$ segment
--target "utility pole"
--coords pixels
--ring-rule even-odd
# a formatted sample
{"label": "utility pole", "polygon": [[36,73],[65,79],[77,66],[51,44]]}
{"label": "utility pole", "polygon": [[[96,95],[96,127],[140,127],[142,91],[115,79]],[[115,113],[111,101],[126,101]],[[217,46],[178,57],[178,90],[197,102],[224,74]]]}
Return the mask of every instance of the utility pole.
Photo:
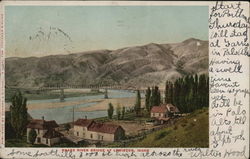
{"label": "utility pole", "polygon": [[107,99],[108,99],[108,93],[107,88],[105,89],[104,98]]}
{"label": "utility pole", "polygon": [[74,124],[74,107],[73,105],[72,116],[72,124]]}
{"label": "utility pole", "polygon": [[63,102],[65,97],[64,94],[64,89],[61,88],[60,91],[60,101]]}

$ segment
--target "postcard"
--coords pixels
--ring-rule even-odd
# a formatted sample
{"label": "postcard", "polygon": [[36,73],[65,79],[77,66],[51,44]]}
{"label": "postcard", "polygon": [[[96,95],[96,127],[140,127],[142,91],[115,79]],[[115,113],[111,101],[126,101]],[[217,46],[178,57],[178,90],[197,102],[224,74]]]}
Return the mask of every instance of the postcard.
{"label": "postcard", "polygon": [[44,2],[40,1],[14,2],[5,1],[0,3],[1,40],[0,73],[1,115],[0,154],[2,158],[110,158],[249,158],[249,30],[250,26],[249,9],[249,3],[238,1],[224,2],[220,1],[208,2],[120,1],[70,1],[50,1]]}

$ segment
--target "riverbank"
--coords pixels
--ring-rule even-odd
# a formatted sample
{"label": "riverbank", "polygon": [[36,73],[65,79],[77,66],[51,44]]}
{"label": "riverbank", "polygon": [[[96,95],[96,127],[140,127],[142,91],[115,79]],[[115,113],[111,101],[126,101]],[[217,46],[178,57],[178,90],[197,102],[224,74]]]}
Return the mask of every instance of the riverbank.
{"label": "riverbank", "polygon": [[[112,103],[115,109],[119,104],[121,108],[122,106],[129,108],[135,107],[134,106],[136,99],[135,97],[131,97],[129,98],[120,98],[106,99],[100,100],[98,103],[91,106],[87,107],[78,108],[77,111],[94,111],[107,110],[108,108],[109,103]],[[144,99],[142,99],[141,104],[144,105]]]}

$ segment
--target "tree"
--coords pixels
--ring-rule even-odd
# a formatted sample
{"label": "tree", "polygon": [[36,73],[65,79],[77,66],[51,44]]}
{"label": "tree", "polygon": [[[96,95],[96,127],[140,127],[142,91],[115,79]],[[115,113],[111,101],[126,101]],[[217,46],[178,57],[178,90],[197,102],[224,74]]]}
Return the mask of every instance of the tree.
{"label": "tree", "polygon": [[168,94],[169,88],[169,81],[166,81],[165,90],[165,103],[169,103],[169,92]]}
{"label": "tree", "polygon": [[108,111],[108,118],[111,119],[112,119],[114,110],[114,108],[112,104],[113,103],[109,103],[109,107],[107,111]]}
{"label": "tree", "polygon": [[29,137],[28,138],[30,143],[33,144],[34,144],[35,140],[36,140],[37,134],[35,130],[33,129],[32,128],[29,132]]}
{"label": "tree", "polygon": [[158,85],[157,87],[156,85],[153,89],[152,87],[152,91],[150,101],[150,107],[155,106],[159,106],[161,102],[161,95],[159,89]]}
{"label": "tree", "polygon": [[[186,113],[188,113],[200,108],[204,107],[208,107],[209,103],[209,78],[204,74],[199,75],[199,77],[196,73],[194,76],[191,75],[180,78],[175,81],[171,92],[171,85],[168,81],[166,84],[167,85],[165,89],[166,93],[167,102],[171,101],[171,97],[173,101],[173,104],[177,106],[181,112]],[[169,95],[173,94],[173,97],[169,96]]]}
{"label": "tree", "polygon": [[206,99],[208,93],[209,93],[206,87],[207,83],[206,80],[206,76],[203,74],[199,76],[198,92],[199,98],[199,108],[205,107],[207,102]]}
{"label": "tree", "polygon": [[140,92],[141,91],[137,90],[137,94],[135,106],[135,110],[137,117],[140,113],[141,109],[141,99]]}
{"label": "tree", "polygon": [[64,126],[67,131],[69,131],[70,127],[71,127],[69,123],[66,123],[68,124],[64,124],[66,125]]}
{"label": "tree", "polygon": [[124,119],[125,113],[125,107],[123,106],[122,108],[121,119]]}
{"label": "tree", "polygon": [[21,92],[19,91],[18,91],[12,96],[11,101],[10,111],[11,115],[11,124],[15,132],[16,136],[16,138],[20,138],[23,134],[26,129],[27,121],[28,123],[27,114],[27,98],[25,98],[23,97]]}
{"label": "tree", "polygon": [[155,101],[155,97],[156,99],[155,94],[155,88],[153,86],[152,89],[150,99],[150,108],[153,108],[151,107],[156,105],[154,103]]}
{"label": "tree", "polygon": [[151,90],[149,86],[147,90],[146,89],[145,101],[145,105],[148,112],[150,112],[151,108],[150,106],[150,102]]}
{"label": "tree", "polygon": [[168,103],[171,103],[172,105],[173,101],[173,88],[174,90],[172,82],[169,82],[169,86],[168,95],[169,100],[168,98]]}
{"label": "tree", "polygon": [[162,103],[161,100],[161,95],[160,90],[158,90],[156,96],[157,105],[160,105]]}
{"label": "tree", "polygon": [[117,121],[118,120],[122,119],[121,118],[121,108],[119,102],[116,108]]}

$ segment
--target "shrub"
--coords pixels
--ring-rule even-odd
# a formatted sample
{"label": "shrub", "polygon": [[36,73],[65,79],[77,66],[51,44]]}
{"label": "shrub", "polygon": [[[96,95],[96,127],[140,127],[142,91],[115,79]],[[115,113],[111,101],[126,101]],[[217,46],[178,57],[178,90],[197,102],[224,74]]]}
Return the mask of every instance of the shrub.
{"label": "shrub", "polygon": [[164,131],[160,133],[155,136],[155,140],[158,140],[163,138],[169,133],[166,131]]}
{"label": "shrub", "polygon": [[65,127],[65,130],[69,131],[71,127],[69,123],[65,124],[64,129]]}
{"label": "shrub", "polygon": [[190,127],[194,127],[195,125],[195,123],[191,122],[190,125]]}
{"label": "shrub", "polygon": [[187,130],[193,128],[195,125],[194,121],[193,123],[192,121],[185,129]]}
{"label": "shrub", "polygon": [[176,130],[178,129],[178,126],[176,124],[173,129]]}
{"label": "shrub", "polygon": [[186,126],[186,123],[182,123],[181,126],[184,127]]}
{"label": "shrub", "polygon": [[187,124],[188,122],[186,118],[185,120],[184,118],[183,123]]}
{"label": "shrub", "polygon": [[34,144],[35,140],[36,140],[37,134],[35,130],[33,129],[31,129],[29,133],[29,137],[28,138],[30,143],[33,144]]}

